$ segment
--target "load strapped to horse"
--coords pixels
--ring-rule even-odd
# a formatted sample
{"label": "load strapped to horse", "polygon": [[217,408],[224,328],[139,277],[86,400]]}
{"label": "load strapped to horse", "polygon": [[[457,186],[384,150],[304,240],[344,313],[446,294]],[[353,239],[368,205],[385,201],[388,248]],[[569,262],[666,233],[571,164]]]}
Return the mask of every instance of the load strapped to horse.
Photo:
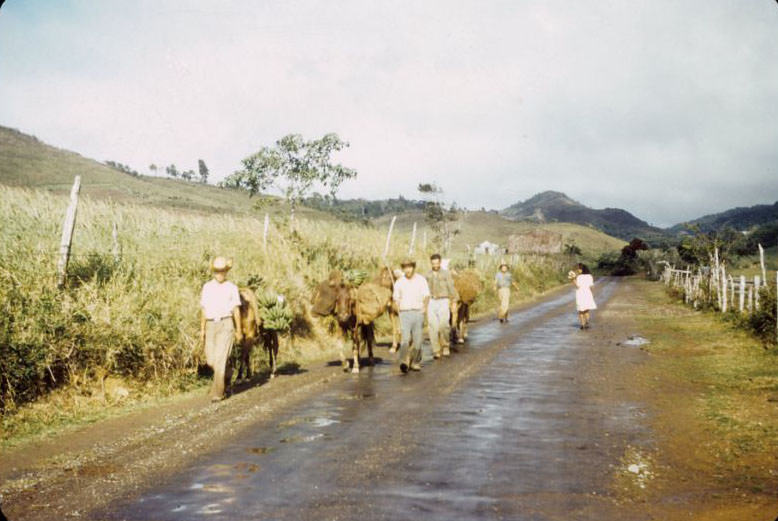
{"label": "load strapped to horse", "polygon": [[470,270],[453,274],[454,281],[454,285],[459,295],[459,300],[456,304],[456,313],[452,315],[452,341],[463,344],[468,335],[468,328],[467,324],[470,318],[470,307],[475,301],[483,288],[483,284],[480,276],[477,272]]}
{"label": "load strapped to horse", "polygon": [[293,314],[284,298],[270,291],[259,290],[255,293],[251,288],[245,287],[239,289],[241,305],[240,309],[243,340],[239,347],[238,373],[237,378],[251,378],[251,352],[261,339],[264,348],[268,353],[268,360],[271,380],[276,376],[279,345],[278,333],[289,330],[293,318]]}
{"label": "load strapped to horse", "polygon": [[[389,312],[393,330],[393,348],[399,343],[399,322],[391,308],[393,284],[394,282],[391,271],[387,268],[382,268],[378,275],[372,281],[366,282],[367,274],[361,270],[348,270],[343,277],[338,271],[331,272],[328,279],[317,286],[312,303],[312,312],[320,316],[335,316],[342,333],[344,344],[350,339],[352,343],[352,373],[358,373],[360,369],[360,355],[362,343],[366,344],[370,365],[374,364],[373,347],[375,342],[374,321],[385,313]],[[345,354],[340,352],[344,370],[350,370]]]}

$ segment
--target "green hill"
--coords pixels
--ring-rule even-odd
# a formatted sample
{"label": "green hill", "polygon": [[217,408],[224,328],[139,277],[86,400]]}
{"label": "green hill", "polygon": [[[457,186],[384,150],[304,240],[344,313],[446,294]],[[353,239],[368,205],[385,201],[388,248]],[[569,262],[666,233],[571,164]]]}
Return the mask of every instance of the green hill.
{"label": "green hill", "polygon": [[[255,204],[260,198],[250,198],[243,192],[183,180],[139,175],[131,175],[73,152],[47,145],[36,138],[13,129],[0,126],[0,184],[45,190],[57,194],[69,194],[75,175],[81,175],[81,194],[96,200],[136,203],[169,209],[177,209],[213,213],[256,214]],[[301,215],[311,214],[332,219],[328,214],[309,209],[301,209]]]}
{"label": "green hill", "polygon": [[516,203],[501,211],[502,215],[511,219],[529,221],[541,223],[556,222],[576,223],[585,226],[593,226],[610,235],[626,240],[638,237],[648,240],[652,240],[663,237],[664,233],[661,229],[652,226],[624,210],[616,208],[592,209],[570,198],[561,192],[548,191],[540,193],[525,201]]}
{"label": "green hill", "polygon": [[[465,213],[458,223],[459,232],[453,240],[452,249],[456,254],[465,251],[467,246],[474,247],[484,241],[488,241],[503,245],[511,234],[532,230],[537,228],[562,233],[564,244],[575,243],[587,258],[593,259],[606,252],[620,250],[627,242],[608,235],[594,228],[570,223],[535,223],[527,221],[516,221],[505,218],[494,212],[473,211]],[[405,233],[412,228],[414,222],[417,222],[417,240],[421,241],[426,224],[423,211],[399,213],[395,226],[398,231]],[[372,221],[378,226],[387,227],[392,216],[386,215]]]}
{"label": "green hill", "polygon": [[704,216],[685,223],[678,224],[669,229],[674,233],[680,233],[686,230],[686,225],[694,225],[699,227],[702,232],[710,232],[720,230],[724,228],[733,228],[739,231],[746,231],[765,224],[778,222],[778,201],[773,204],[766,204],[756,205],[749,207],[737,207],[718,213]]}

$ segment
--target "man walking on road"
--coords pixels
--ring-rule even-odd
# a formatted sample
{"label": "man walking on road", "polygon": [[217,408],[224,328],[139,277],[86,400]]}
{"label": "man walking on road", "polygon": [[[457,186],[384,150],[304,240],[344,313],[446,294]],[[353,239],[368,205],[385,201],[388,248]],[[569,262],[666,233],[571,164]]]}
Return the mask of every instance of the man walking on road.
{"label": "man walking on road", "polygon": [[431,297],[428,307],[427,313],[430,341],[433,353],[433,358],[438,359],[442,356],[450,356],[450,330],[449,323],[451,315],[454,311],[454,307],[459,297],[455,288],[453,278],[448,270],[441,268],[441,256],[435,252],[430,258],[431,270],[427,276]]}
{"label": "man walking on road", "polygon": [[218,401],[224,399],[225,393],[229,388],[232,374],[232,368],[230,356],[234,341],[242,342],[242,335],[240,311],[240,298],[238,288],[234,283],[226,280],[227,273],[232,266],[232,261],[222,257],[215,257],[211,263],[211,270],[214,278],[203,285],[201,296],[201,340],[204,344],[206,363],[214,370],[214,379],[210,391],[211,401]]}
{"label": "man walking on road", "polygon": [[[399,353],[400,370],[405,374],[409,369],[417,371],[421,369],[423,334],[423,323],[430,298],[429,286],[425,278],[415,272],[416,262],[411,260],[405,260],[401,265],[405,275],[394,283],[393,304],[399,313],[401,326],[401,345]],[[411,342],[413,347],[409,349]]]}
{"label": "man walking on road", "polygon": [[499,299],[498,317],[501,323],[507,322],[508,312],[510,304],[510,292],[512,286],[518,288],[512,280],[512,276],[510,272],[507,264],[503,262],[500,266],[495,278],[495,286]]}

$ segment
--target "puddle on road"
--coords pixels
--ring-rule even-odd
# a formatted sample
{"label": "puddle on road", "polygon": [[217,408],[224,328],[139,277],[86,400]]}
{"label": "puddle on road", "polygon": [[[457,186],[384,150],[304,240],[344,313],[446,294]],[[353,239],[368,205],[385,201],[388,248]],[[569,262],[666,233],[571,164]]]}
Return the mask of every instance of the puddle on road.
{"label": "puddle on road", "polygon": [[293,418],[277,425],[279,429],[283,429],[293,427],[302,424],[309,424],[318,427],[325,427],[339,423],[339,421],[328,417],[302,417],[298,418]]}
{"label": "puddle on road", "polygon": [[321,433],[305,436],[294,436],[280,439],[280,443],[306,443],[315,441],[321,439],[325,439],[325,434]]}

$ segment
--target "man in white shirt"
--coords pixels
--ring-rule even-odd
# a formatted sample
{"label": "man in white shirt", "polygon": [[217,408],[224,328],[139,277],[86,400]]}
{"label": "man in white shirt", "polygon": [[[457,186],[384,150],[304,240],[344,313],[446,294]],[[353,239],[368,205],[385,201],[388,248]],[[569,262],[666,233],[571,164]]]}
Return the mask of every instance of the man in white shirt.
{"label": "man in white shirt", "polygon": [[[405,275],[394,283],[393,301],[394,305],[399,312],[402,334],[402,339],[399,353],[400,369],[405,374],[409,369],[417,371],[421,369],[421,363],[423,336],[423,323],[430,297],[430,290],[426,279],[415,272],[416,262],[411,260],[406,260],[401,265]],[[409,350],[411,342],[413,347]]]}
{"label": "man in white shirt", "polygon": [[234,283],[226,280],[227,273],[232,266],[232,261],[223,257],[215,257],[211,263],[211,270],[214,278],[203,285],[201,296],[201,340],[204,344],[206,363],[214,370],[214,378],[210,393],[212,402],[222,400],[225,396],[225,390],[229,388],[232,375],[230,356],[234,341],[242,342],[242,335],[240,311],[240,298],[238,288]]}

